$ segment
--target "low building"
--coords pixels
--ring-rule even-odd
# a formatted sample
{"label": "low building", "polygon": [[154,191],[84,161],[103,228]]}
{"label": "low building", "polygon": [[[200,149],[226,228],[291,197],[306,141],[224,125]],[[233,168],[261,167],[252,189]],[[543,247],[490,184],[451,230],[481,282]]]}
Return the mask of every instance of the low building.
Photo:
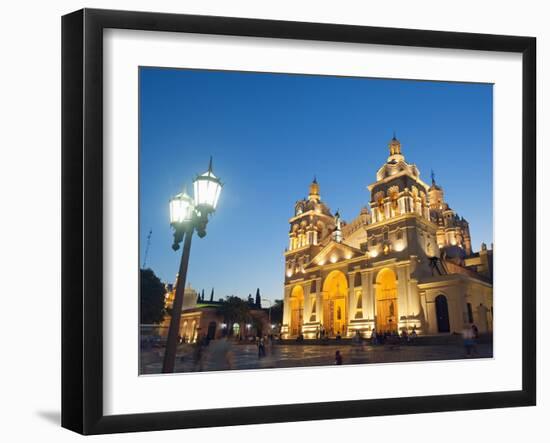
{"label": "low building", "polygon": [[[209,300],[204,300],[204,292],[202,296],[188,284],[184,291],[184,296],[179,335],[184,342],[193,343],[203,336],[211,340],[226,336],[234,337],[238,339],[250,339],[256,337],[259,333],[266,334],[269,329],[267,309],[263,309],[259,301],[254,302],[248,301],[248,317],[246,321],[236,322],[229,321],[224,317],[224,300],[213,300],[213,292]],[[175,285],[167,287],[166,302],[167,311],[170,311],[175,297]],[[167,336],[170,323],[172,316],[166,315],[159,329],[161,336]]]}

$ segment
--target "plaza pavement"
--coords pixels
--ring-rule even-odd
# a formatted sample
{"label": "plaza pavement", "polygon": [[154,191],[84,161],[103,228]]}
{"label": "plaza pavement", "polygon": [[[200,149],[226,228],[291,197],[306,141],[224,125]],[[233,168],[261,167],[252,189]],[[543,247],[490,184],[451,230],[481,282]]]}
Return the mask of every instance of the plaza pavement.
{"label": "plaza pavement", "polygon": [[[258,359],[258,347],[253,344],[236,344],[215,340],[203,349],[202,355],[199,361],[195,358],[193,345],[180,345],[178,349],[176,368],[176,372],[192,372],[201,371],[257,369],[262,368],[279,368],[335,365],[335,352],[339,350],[343,358],[343,364],[395,363],[400,362],[445,360],[471,358],[491,358],[493,350],[490,343],[478,344],[476,353],[468,357],[463,346],[458,344],[436,345],[381,345],[373,346],[369,344],[355,345],[330,343],[325,345],[291,344],[275,344],[266,346],[266,356]],[[161,372],[163,353],[163,349],[155,348],[141,351],[141,374],[156,374]]]}

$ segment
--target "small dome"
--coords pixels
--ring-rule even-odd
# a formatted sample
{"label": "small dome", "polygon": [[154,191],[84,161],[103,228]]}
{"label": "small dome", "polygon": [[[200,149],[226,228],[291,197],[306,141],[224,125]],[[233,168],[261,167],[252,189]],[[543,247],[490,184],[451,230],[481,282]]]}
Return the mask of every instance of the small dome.
{"label": "small dome", "polygon": [[314,198],[319,199],[319,194],[320,188],[318,183],[316,179],[316,177],[315,176],[309,188],[309,199],[310,199]]}
{"label": "small dome", "polygon": [[388,145],[388,147],[390,151],[390,155],[401,155],[401,145],[400,141],[396,138],[395,133]]}

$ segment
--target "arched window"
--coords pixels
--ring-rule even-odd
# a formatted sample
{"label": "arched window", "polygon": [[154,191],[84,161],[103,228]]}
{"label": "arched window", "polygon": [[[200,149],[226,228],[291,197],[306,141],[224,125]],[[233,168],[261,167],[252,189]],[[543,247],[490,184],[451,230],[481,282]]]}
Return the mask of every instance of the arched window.
{"label": "arched window", "polygon": [[233,326],[233,335],[235,336],[239,336],[240,332],[240,325],[238,323],[234,323]]}

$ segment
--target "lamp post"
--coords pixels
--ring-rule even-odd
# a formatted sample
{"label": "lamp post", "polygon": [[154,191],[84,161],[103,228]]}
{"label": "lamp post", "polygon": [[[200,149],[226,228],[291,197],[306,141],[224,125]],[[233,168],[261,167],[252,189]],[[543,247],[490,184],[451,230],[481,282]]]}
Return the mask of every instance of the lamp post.
{"label": "lamp post", "polygon": [[180,323],[189,259],[192,236],[195,230],[201,239],[206,235],[206,226],[208,222],[208,216],[215,211],[223,184],[212,172],[212,158],[210,158],[208,171],[196,177],[193,183],[194,187],[194,199],[184,191],[170,200],[170,223],[174,230],[174,242],[171,248],[178,250],[183,240],[183,247],[172,310],[171,317],[162,370],[163,373],[174,373]]}
{"label": "lamp post", "polygon": [[263,298],[261,300],[262,302],[265,301],[269,303],[268,320],[271,328],[271,314],[272,302],[270,300]]}

